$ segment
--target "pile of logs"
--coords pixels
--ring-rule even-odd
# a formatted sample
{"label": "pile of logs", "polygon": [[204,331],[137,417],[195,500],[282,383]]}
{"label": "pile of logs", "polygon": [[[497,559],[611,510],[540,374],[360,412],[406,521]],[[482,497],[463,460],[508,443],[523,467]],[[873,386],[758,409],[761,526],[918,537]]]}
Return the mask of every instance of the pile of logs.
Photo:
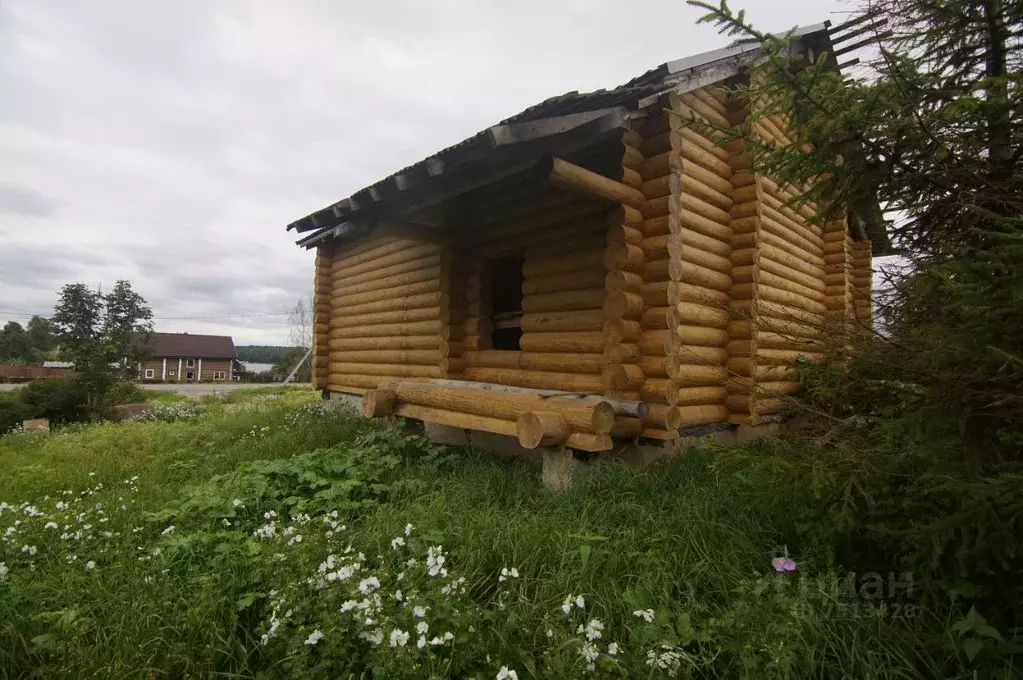
{"label": "pile of logs", "polygon": [[524,448],[565,446],[586,451],[603,451],[612,448],[612,437],[623,437],[622,428],[629,428],[628,421],[640,419],[646,410],[640,402],[553,391],[532,390],[501,385],[448,380],[384,382],[378,389],[366,391],[363,396],[362,409],[366,417],[400,416],[454,427],[514,436]]}

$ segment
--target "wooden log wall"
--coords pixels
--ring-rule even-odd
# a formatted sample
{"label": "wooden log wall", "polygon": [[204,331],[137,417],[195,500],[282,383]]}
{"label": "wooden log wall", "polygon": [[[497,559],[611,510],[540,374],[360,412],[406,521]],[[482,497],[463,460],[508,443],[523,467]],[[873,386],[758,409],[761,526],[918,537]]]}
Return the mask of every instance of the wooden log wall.
{"label": "wooden log wall", "polygon": [[312,384],[315,389],[324,389],[328,386],[329,363],[329,351],[330,298],[332,293],[331,263],[332,249],[330,245],[319,245],[316,252],[314,267],[313,309],[314,325],[312,364]]}
{"label": "wooden log wall", "polygon": [[828,357],[837,362],[843,362],[851,349],[851,338],[854,328],[852,272],[852,261],[853,242],[848,232],[847,218],[825,222],[823,237],[824,277],[826,288],[825,304],[827,311],[824,338],[826,343],[825,352]]}
{"label": "wooden log wall", "polygon": [[[467,267],[464,371],[461,376],[466,380],[539,389],[550,389],[599,394],[602,390],[605,312],[605,236],[610,220],[621,220],[616,211],[609,212],[609,204],[555,189],[523,199],[521,203],[532,208],[519,208],[492,224],[474,229],[473,252]],[[491,292],[503,283],[493,280],[488,261],[513,254],[523,257],[522,308],[520,350],[494,350],[490,342],[493,329]]]}
{"label": "wooden log wall", "polygon": [[[758,424],[765,415],[776,413],[785,406],[785,397],[798,389],[791,367],[783,365],[799,356],[815,359],[823,357],[822,335],[827,314],[825,277],[824,232],[820,226],[809,222],[814,209],[807,205],[796,207],[789,204],[794,194],[791,190],[760,174],[749,172],[750,157],[737,142],[730,162],[733,168],[732,247],[732,318],[728,328],[728,367],[729,374],[727,403],[730,421],[742,424]],[[785,121],[769,118],[752,123],[753,130],[770,143],[788,145]],[[745,124],[740,112],[732,118],[733,124]]]}
{"label": "wooden log wall", "polygon": [[349,392],[375,388],[382,381],[422,378],[447,378],[451,369],[460,370],[461,358],[448,358],[452,352],[449,298],[450,254],[442,245],[381,236],[348,248],[331,259],[328,338],[329,356],[327,384],[329,389]]}
{"label": "wooden log wall", "polygon": [[850,263],[853,297],[853,310],[856,320],[857,333],[870,333],[873,328],[872,277],[872,245],[869,241],[851,243]]}
{"label": "wooden log wall", "polygon": [[644,271],[644,298],[647,308],[642,317],[641,364],[646,374],[642,397],[659,403],[648,418],[648,436],[672,436],[677,427],[688,427],[726,420],[726,344],[728,339],[731,237],[729,210],[732,206],[729,154],[709,132],[692,124],[693,117],[725,126],[729,123],[721,94],[706,87],[694,92],[672,96],[654,106],[643,128],[641,177],[647,202],[643,209],[643,248],[647,261]]}

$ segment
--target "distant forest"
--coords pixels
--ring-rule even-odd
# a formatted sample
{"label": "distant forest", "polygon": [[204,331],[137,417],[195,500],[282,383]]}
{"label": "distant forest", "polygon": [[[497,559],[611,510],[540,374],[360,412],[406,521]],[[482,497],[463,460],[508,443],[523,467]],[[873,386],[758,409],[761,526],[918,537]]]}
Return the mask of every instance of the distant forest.
{"label": "distant forest", "polygon": [[294,356],[297,350],[304,354],[304,348],[281,346],[236,346],[238,360],[245,362],[276,364],[286,357]]}

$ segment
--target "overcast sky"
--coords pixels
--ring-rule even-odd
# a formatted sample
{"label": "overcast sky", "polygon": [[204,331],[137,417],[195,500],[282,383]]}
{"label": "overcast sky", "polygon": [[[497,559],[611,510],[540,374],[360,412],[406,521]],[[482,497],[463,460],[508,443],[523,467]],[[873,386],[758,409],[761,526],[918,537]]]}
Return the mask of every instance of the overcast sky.
{"label": "overcast sky", "polygon": [[[694,25],[699,13],[678,0],[628,3],[597,0],[526,2],[389,1],[69,0],[0,0],[0,322],[28,319],[10,312],[50,314],[60,285],[79,280],[95,286],[126,277],[151,304],[159,331],[231,334],[239,345],[285,343],[285,311],[311,288],[312,255],[296,246],[286,224],[554,94],[613,87],[663,62],[728,44],[712,27]],[[755,24],[770,31],[839,18],[847,6],[836,0],[732,0],[736,10],[744,5]]]}

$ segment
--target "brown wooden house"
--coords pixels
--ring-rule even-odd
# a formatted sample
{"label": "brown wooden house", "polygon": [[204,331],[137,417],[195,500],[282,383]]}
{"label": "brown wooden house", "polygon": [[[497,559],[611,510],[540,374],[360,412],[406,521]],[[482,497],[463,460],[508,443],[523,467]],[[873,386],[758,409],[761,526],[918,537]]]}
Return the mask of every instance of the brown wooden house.
{"label": "brown wooden house", "polygon": [[148,343],[144,346],[149,356],[148,360],[138,363],[138,379],[147,382],[226,382],[235,380],[241,373],[233,340],[230,336],[199,335],[186,333],[152,333]]}
{"label": "brown wooden house", "polygon": [[[329,393],[363,394],[366,415],[392,414],[460,428],[516,436],[526,446],[562,444],[589,452],[609,449],[616,438],[672,439],[687,428],[718,423],[753,425],[778,418],[787,396],[797,389],[791,362],[849,348],[857,315],[869,320],[871,246],[850,218],[818,225],[811,206],[792,206],[788,188],[751,170],[740,141],[724,145],[705,123],[725,129],[748,123],[721,86],[742,80],[751,52],[731,48],[663,64],[613,90],[556,96],[287,226],[305,235],[298,244],[316,250],[314,383]],[[798,49],[831,52],[828,24],[802,29]],[[772,117],[753,126],[763,139],[785,145],[787,121]]]}

